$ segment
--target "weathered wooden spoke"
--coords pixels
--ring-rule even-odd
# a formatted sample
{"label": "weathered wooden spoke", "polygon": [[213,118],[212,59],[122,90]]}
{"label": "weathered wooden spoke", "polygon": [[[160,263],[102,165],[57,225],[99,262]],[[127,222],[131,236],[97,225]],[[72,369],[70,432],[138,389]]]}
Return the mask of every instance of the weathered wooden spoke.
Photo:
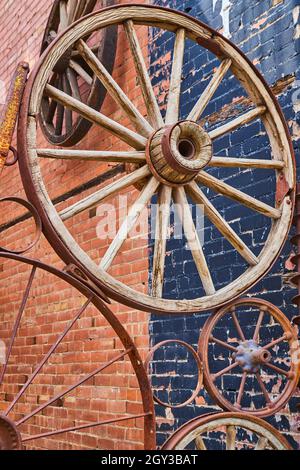
{"label": "weathered wooden spoke", "polygon": [[174,189],[173,195],[175,204],[177,204],[178,208],[179,216],[181,219],[186,238],[189,246],[201,280],[205,291],[207,295],[211,295],[215,293],[215,288],[212,279],[203,251],[190,209],[184,187]]}
{"label": "weathered wooden spoke", "polygon": [[122,152],[96,151],[60,149],[38,149],[37,153],[40,158],[44,158],[68,160],[95,161],[103,162],[130,163],[136,163],[141,164],[146,163],[145,152]]}
{"label": "weathered wooden spoke", "polygon": [[[204,381],[208,392],[220,407],[227,411],[242,411],[251,415],[264,418],[274,414],[285,406],[294,392],[298,382],[299,372],[298,365],[291,359],[294,353],[298,354],[299,350],[296,333],[288,319],[281,311],[271,304],[263,300],[249,298],[238,300],[214,313],[207,321],[200,335],[198,346],[198,353],[203,363]],[[238,366],[242,369],[242,375],[240,383],[236,387],[235,394],[226,395],[224,384],[215,380]],[[289,352],[284,345],[283,362],[288,362],[292,365],[288,371],[272,363],[272,352],[269,350],[283,342],[289,343]],[[228,359],[234,362],[223,370],[216,371],[215,361],[216,357],[215,345],[219,345],[230,351]],[[270,328],[269,336],[273,337],[274,331],[278,332],[278,328],[283,329],[284,334],[274,341],[264,345],[259,333],[263,323]],[[242,330],[237,315],[238,311],[240,320],[244,314],[248,319],[248,324],[252,324],[251,319],[256,322],[254,334],[246,335]],[[249,392],[253,393],[252,377],[255,377],[258,385],[254,392],[259,398],[246,407],[244,398],[249,397]],[[226,325],[230,325],[230,316],[234,323],[226,331],[227,340],[218,340],[214,331]],[[237,330],[238,336],[236,347],[232,346],[234,336],[233,327]],[[283,387],[274,395],[274,386],[277,382]],[[251,382],[247,382],[247,376],[251,376]]]}
{"label": "weathered wooden spoke", "polygon": [[209,133],[210,139],[214,140],[248,123],[261,116],[266,112],[266,108],[264,106],[260,106],[244,114],[224,125],[217,128]]}
{"label": "weathered wooden spoke", "polygon": [[[210,436],[217,432],[226,437],[226,450],[232,451],[240,448],[250,450],[262,450],[268,447],[274,450],[292,450],[291,446],[278,430],[262,419],[236,412],[237,413],[213,413],[190,421],[175,432],[162,447],[162,451],[185,450],[190,449],[194,445],[197,450],[207,450],[207,446],[204,443],[204,439],[209,447]],[[249,440],[245,439],[242,440],[242,446],[239,446],[239,433],[240,429],[245,435],[249,436]],[[220,448],[216,449],[214,444],[214,450],[222,450],[222,438],[219,441]],[[253,437],[258,440],[255,449],[253,443]]]}
{"label": "weathered wooden spoke", "polygon": [[165,266],[166,246],[169,233],[170,213],[171,205],[172,189],[164,184],[160,189],[159,193],[156,220],[155,246],[154,251],[153,271],[152,290],[152,295],[155,297],[162,297],[163,293],[164,276]]}
{"label": "weathered wooden spoke", "polygon": [[209,164],[210,167],[231,168],[251,168],[264,169],[277,170],[281,170],[285,168],[285,163],[282,161],[255,159],[238,158],[214,156],[211,160]]}

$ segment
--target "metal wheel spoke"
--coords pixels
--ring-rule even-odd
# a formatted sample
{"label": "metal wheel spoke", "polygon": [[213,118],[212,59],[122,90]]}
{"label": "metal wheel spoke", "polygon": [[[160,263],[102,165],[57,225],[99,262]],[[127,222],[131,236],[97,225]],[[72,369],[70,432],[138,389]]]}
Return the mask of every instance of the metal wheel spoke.
{"label": "metal wheel spoke", "polygon": [[281,216],[281,210],[272,207],[254,198],[218,179],[209,174],[204,171],[201,171],[198,176],[196,180],[200,183],[208,187],[214,191],[221,194],[242,204],[251,209],[268,217],[275,219],[279,219]]}
{"label": "metal wheel spoke", "polygon": [[146,184],[139,197],[130,210],[118,233],[104,256],[101,261],[100,266],[103,270],[107,271],[113,262],[119,251],[123,245],[129,233],[137,222],[139,217],[152,197],[154,195],[160,184],[158,180],[154,177],[152,177],[147,184]]}
{"label": "metal wheel spoke", "polygon": [[59,435],[64,433],[73,432],[90,428],[93,428],[105,425],[113,424],[136,419],[144,418],[151,415],[151,413],[142,413],[144,414],[139,414],[131,416],[128,416],[117,418],[101,421],[94,423],[85,424],[58,430],[44,433],[35,435],[27,438],[22,439],[22,443],[35,440],[42,438]]}
{"label": "metal wheel spoke", "polygon": [[270,405],[272,403],[267,390],[261,377],[260,373],[255,373],[257,380],[265,398],[267,404]]}
{"label": "metal wheel spoke", "polygon": [[231,313],[232,318],[237,331],[239,336],[242,341],[244,341],[246,340],[243,332],[237,317],[236,315],[235,308],[232,308]]}
{"label": "metal wheel spoke", "polygon": [[260,106],[242,115],[228,123],[210,132],[209,131],[209,135],[213,141],[214,140],[246,124],[263,115],[266,111],[266,107]]}
{"label": "metal wheel spoke", "polygon": [[288,340],[287,334],[285,333],[284,335],[271,342],[265,346],[264,345],[264,349],[271,349],[275,346],[284,341]]}
{"label": "metal wheel spoke", "polygon": [[290,379],[291,379],[293,374],[292,375],[291,371],[287,371],[269,362],[264,364],[263,363],[264,367],[265,367],[275,371],[276,372],[281,375],[285,376]]}
{"label": "metal wheel spoke", "polygon": [[5,413],[6,416],[11,412],[17,403],[24,394],[33,381],[37,376],[43,367],[51,356],[56,350],[66,336],[73,327],[74,325],[83,314],[91,303],[92,296],[78,311],[73,319],[67,326],[63,332],[44,357],[28,380],[21,389],[8,408]]}
{"label": "metal wheel spoke", "polygon": [[224,59],[214,74],[209,84],[190,113],[187,119],[193,121],[198,121],[201,117],[207,106],[217,90],[229,69],[232,63],[231,59]]}
{"label": "metal wheel spoke", "polygon": [[228,372],[229,372],[239,366],[239,364],[238,362],[234,362],[234,363],[218,372],[212,375],[212,380],[215,381],[222,376]]}
{"label": "metal wheel spoke", "polygon": [[0,384],[1,386],[6,372],[14,344],[19,328],[27,303],[31,288],[33,283],[37,268],[34,266],[30,274],[27,286],[25,290],[14,326],[11,339],[8,348],[5,361],[0,376]]}
{"label": "metal wheel spoke", "polygon": [[85,104],[63,92],[49,85],[47,85],[45,89],[46,94],[60,103],[65,106],[80,114],[81,116],[95,124],[99,125],[112,133],[131,146],[139,150],[144,150],[148,140],[144,137],[139,135],[104,115]]}
{"label": "metal wheel spoke", "polygon": [[60,149],[37,149],[37,153],[40,158],[60,159],[69,160],[94,161],[106,162],[127,163],[132,163],[145,164],[146,160],[145,156],[145,152],[129,152],[97,151],[78,150]]}
{"label": "metal wheel spoke", "polygon": [[230,226],[216,209],[196,183],[194,181],[188,185],[188,192],[197,204],[203,205],[205,209],[205,213],[207,216],[220,232],[232,245],[249,264],[253,266],[258,264],[259,260]]}
{"label": "metal wheel spoke", "polygon": [[108,185],[91,195],[60,212],[59,214],[62,220],[65,221],[83,212],[83,211],[91,209],[95,207],[101,202],[107,198],[110,197],[146,178],[151,174],[147,164],[141,168]]}
{"label": "metal wheel spoke", "polygon": [[230,425],[226,427],[226,449],[227,451],[231,451],[235,450],[236,435],[237,433],[235,426],[231,425]]}
{"label": "metal wheel spoke", "polygon": [[111,360],[83,378],[81,379],[75,384],[71,386],[63,392],[61,392],[44,404],[43,404],[34,411],[27,415],[17,422],[17,426],[20,426],[52,404],[74,390],[88,381],[115,363],[122,359],[132,351],[132,348],[131,348],[116,356]]}
{"label": "metal wheel spoke", "polygon": [[259,316],[256,326],[255,331],[253,336],[253,340],[256,341],[258,340],[259,336],[259,332],[264,318],[265,312],[264,310],[261,310]]}
{"label": "metal wheel spoke", "polygon": [[241,408],[241,405],[244,392],[246,380],[247,378],[247,374],[245,371],[242,376],[242,377],[239,389],[236,405],[240,408]]}
{"label": "metal wheel spoke", "polygon": [[211,335],[210,338],[210,342],[214,342],[219,345],[233,352],[237,352],[237,348],[232,346],[229,344]]}
{"label": "metal wheel spoke", "polygon": [[265,450],[267,446],[269,441],[268,440],[268,439],[264,437],[260,437],[256,445],[254,450],[258,451],[259,450]]}
{"label": "metal wheel spoke", "polygon": [[196,448],[197,450],[206,451],[207,449],[207,448],[202,437],[202,436],[199,435],[195,440]]}
{"label": "metal wheel spoke", "polygon": [[124,27],[129,43],[133,57],[136,70],[138,76],[149,118],[150,122],[155,129],[162,128],[164,124],[160,110],[154,93],[151,82],[145,62],[143,54],[135,29],[134,24],[132,20],[129,20],[124,23]]}
{"label": "metal wheel spoke", "polygon": [[70,68],[74,70],[90,87],[93,83],[93,77],[89,75],[86,71],[79,63],[74,60],[70,60],[69,64]]}
{"label": "metal wheel spoke", "polygon": [[214,156],[209,163],[208,166],[213,167],[236,168],[238,167],[243,168],[271,169],[276,170],[281,170],[285,168],[285,163],[282,161],[257,159],[235,158],[230,157]]}
{"label": "metal wheel spoke", "polygon": [[169,91],[168,103],[165,124],[170,125],[177,122],[179,118],[181,86],[183,62],[185,49],[185,40],[186,34],[185,29],[181,28],[177,30],[175,40],[173,61],[171,77]]}
{"label": "metal wheel spoke", "polygon": [[138,110],[119,86],[108,72],[104,66],[84,41],[80,40],[77,45],[77,49],[83,58],[93,71],[112,97],[126,113],[129,118],[139,133],[148,138],[154,131],[153,127],[148,122]]}
{"label": "metal wheel spoke", "polygon": [[153,297],[162,297],[163,293],[164,276],[165,264],[166,248],[169,228],[172,191],[170,187],[163,185],[160,189],[159,193],[157,210],[156,221],[155,244],[154,253],[153,270],[152,293]]}
{"label": "metal wheel spoke", "polygon": [[209,269],[207,264],[199,238],[190,209],[184,187],[180,187],[175,189],[173,193],[174,201],[178,208],[179,216],[181,219],[185,235],[188,243],[201,280],[207,296],[215,293],[215,289]]}

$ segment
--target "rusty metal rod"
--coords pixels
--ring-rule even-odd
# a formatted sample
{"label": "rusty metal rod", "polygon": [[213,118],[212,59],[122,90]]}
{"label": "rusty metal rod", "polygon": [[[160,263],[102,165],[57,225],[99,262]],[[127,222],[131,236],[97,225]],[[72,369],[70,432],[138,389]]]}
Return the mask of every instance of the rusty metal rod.
{"label": "rusty metal rod", "polygon": [[31,288],[33,283],[37,268],[34,266],[32,269],[28,282],[26,289],[23,296],[22,300],[17,317],[15,322],[11,339],[9,344],[8,351],[6,357],[5,363],[2,369],[0,377],[0,385],[2,384],[8,365],[12,350],[14,343],[20,324],[25,308],[27,303]]}
{"label": "rusty metal rod", "polygon": [[267,390],[264,384],[260,374],[258,371],[255,375],[256,375],[257,380],[265,398],[267,404],[270,405],[272,403]]}
{"label": "rusty metal rod", "polygon": [[120,360],[133,351],[133,348],[130,348],[112,359],[97,369],[80,380],[75,384],[71,386],[63,392],[58,394],[47,402],[39,407],[34,411],[23,418],[16,423],[17,427],[23,424],[40,412],[44,410],[44,409],[52,404],[72,391],[80,386],[107,368]]}

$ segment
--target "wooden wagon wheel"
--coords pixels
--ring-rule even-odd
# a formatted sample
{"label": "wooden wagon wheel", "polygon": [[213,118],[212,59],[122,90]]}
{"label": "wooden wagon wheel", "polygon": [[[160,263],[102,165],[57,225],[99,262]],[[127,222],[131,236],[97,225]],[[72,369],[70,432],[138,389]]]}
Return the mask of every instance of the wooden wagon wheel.
{"label": "wooden wagon wheel", "polygon": [[167,441],[162,448],[162,450],[182,450],[186,449],[193,450],[237,450],[241,449],[250,450],[293,450],[286,439],[273,427],[268,423],[259,418],[238,413],[213,413],[190,421],[174,433]]}
{"label": "wooden wagon wheel", "polygon": [[299,365],[299,345],[296,330],[285,315],[277,308],[268,302],[258,299],[246,298],[237,301],[221,309],[210,317],[206,323],[200,336],[198,350],[203,362],[205,386],[211,397],[224,409],[230,411],[241,411],[261,417],[270,416],[281,410],[289,400],[297,388],[300,370]]}
{"label": "wooden wagon wheel", "polygon": [[[75,441],[70,438],[74,432],[84,432],[93,437],[95,443],[100,436],[96,431],[112,425],[119,426],[121,433],[125,426],[132,423],[140,428],[144,426],[144,445],[146,449],[155,449],[155,424],[154,409],[151,388],[141,359],[134,343],[127,332],[114,315],[89,284],[84,283],[78,270],[68,267],[68,272],[60,271],[41,262],[10,253],[0,253],[0,260],[4,267],[4,275],[6,269],[18,269],[19,281],[25,288],[20,304],[16,306],[16,298],[2,282],[2,301],[0,314],[2,331],[0,349],[0,450],[18,450],[25,446],[29,449],[34,441],[42,449],[47,449],[52,437],[58,440],[58,446],[63,449],[71,448]],[[98,351],[98,359],[84,365],[76,360],[75,354],[78,342],[78,322],[94,317],[94,323],[100,317],[104,319],[105,329],[104,342],[111,338],[114,350],[109,351],[104,348]],[[112,372],[119,384],[111,382],[109,389],[110,397],[115,396],[114,401],[123,400],[127,392],[126,385],[136,387],[137,397],[134,403],[127,402],[126,412],[117,412],[99,405],[84,412],[84,401],[99,397],[108,383],[108,374],[112,367],[116,369]],[[55,313],[55,303],[57,299],[47,303],[50,285],[55,295],[55,288],[64,289],[75,288],[70,295],[75,300],[68,313],[64,309],[58,313],[56,327],[48,329],[47,315]],[[31,343],[32,353],[28,354],[28,349],[21,354],[22,344],[22,328],[36,324],[43,335]],[[61,370],[63,360],[58,358],[73,352],[75,358],[70,377]],[[35,306],[42,290],[41,302],[34,316],[25,314]],[[6,345],[6,353],[2,364],[3,340]],[[82,443],[87,449],[90,444],[83,439]],[[80,404],[75,406],[75,396]],[[46,414],[48,420],[46,424],[43,420]],[[97,340],[102,340],[98,331]],[[45,345],[41,348],[34,351],[41,344]],[[51,340],[47,342],[50,333]],[[103,401],[108,399],[104,396]]]}
{"label": "wooden wagon wheel", "polygon": [[[53,72],[51,83],[94,109],[100,109],[106,96],[106,90],[94,74],[92,70],[71,47],[57,64]],[[88,120],[71,112],[62,105],[44,96],[41,111],[41,126],[46,137],[50,143],[67,147],[77,144],[88,132],[92,125]],[[59,34],[65,30],[72,24],[95,9],[109,6],[114,4],[115,0],[55,0],[49,16],[42,43],[41,54],[43,54],[47,48]],[[106,68],[111,73],[113,69],[116,50],[117,29],[114,27],[104,29],[93,46],[93,50]]]}
{"label": "wooden wagon wheel", "polygon": [[[239,296],[265,275],[279,255],[288,234],[292,218],[294,202],[295,169],[293,151],[286,124],[276,99],[257,70],[233,44],[205,25],[186,15],[167,9],[141,5],[125,5],[95,13],[81,20],[53,43],[32,74],[27,86],[19,129],[19,146],[22,152],[21,171],[28,197],[38,208],[42,215],[46,236],[66,262],[76,264],[99,285],[110,297],[136,308],[161,313],[191,313],[216,308]],[[132,149],[127,151],[93,151],[39,148],[36,117],[46,96],[75,111],[117,137],[117,144],[126,143]],[[40,168],[45,159],[86,161],[137,163],[140,167],[62,210],[56,210],[50,199]],[[100,205],[105,200],[119,194],[137,183],[144,185],[141,192],[99,266],[77,243],[65,224],[73,218]],[[158,191],[158,204],[153,273],[153,285],[151,294],[142,293],[126,285],[109,272],[130,231],[153,196]],[[51,70],[70,47],[76,48],[102,82],[111,96],[123,110],[135,129],[126,127],[103,114],[97,112],[51,84]],[[166,245],[172,196],[181,214],[186,238],[189,243],[203,295],[194,299],[181,299],[171,300],[163,298]],[[148,117],[144,118],[144,109],[137,109],[86,43],[83,38],[102,27],[121,24],[126,33]],[[187,202],[189,195],[194,203],[204,205],[206,215],[246,263],[244,272],[219,290],[215,288],[212,272],[209,267]],[[175,46],[166,119],[163,118],[150,80],[136,28],[144,25],[175,33]],[[187,39],[194,42],[196,47],[204,47],[216,55],[220,62],[211,82],[184,121],[179,116],[181,78],[185,43]],[[215,207],[206,195],[207,188],[232,200],[272,221],[268,238],[259,254],[255,254]],[[248,94],[252,105],[248,111],[207,133],[198,123],[208,103],[229,70],[237,78]],[[249,159],[213,156],[212,147],[217,139],[257,119],[262,121],[272,149],[270,159]],[[215,167],[219,168],[266,169],[276,174],[276,201],[273,207],[237,189],[210,173]]]}

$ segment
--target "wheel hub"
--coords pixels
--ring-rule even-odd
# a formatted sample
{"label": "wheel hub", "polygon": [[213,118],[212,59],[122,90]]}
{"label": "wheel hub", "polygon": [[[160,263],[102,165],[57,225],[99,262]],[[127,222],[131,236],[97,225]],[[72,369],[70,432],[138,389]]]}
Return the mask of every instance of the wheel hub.
{"label": "wheel hub", "polygon": [[249,373],[255,373],[259,371],[260,366],[269,362],[271,358],[271,355],[269,351],[259,346],[256,342],[252,340],[248,340],[240,344],[235,355],[235,359],[239,364],[243,371]]}
{"label": "wheel hub", "polygon": [[22,446],[21,436],[16,426],[11,420],[4,416],[0,414],[0,451],[3,450],[5,451],[10,450],[21,450]]}
{"label": "wheel hub", "polygon": [[208,134],[197,124],[191,121],[181,121],[172,126],[167,126],[158,130],[149,140],[147,151],[147,161],[152,172],[162,183],[174,186],[182,184],[186,184],[193,180],[198,174],[210,161],[212,157],[212,143]]}

